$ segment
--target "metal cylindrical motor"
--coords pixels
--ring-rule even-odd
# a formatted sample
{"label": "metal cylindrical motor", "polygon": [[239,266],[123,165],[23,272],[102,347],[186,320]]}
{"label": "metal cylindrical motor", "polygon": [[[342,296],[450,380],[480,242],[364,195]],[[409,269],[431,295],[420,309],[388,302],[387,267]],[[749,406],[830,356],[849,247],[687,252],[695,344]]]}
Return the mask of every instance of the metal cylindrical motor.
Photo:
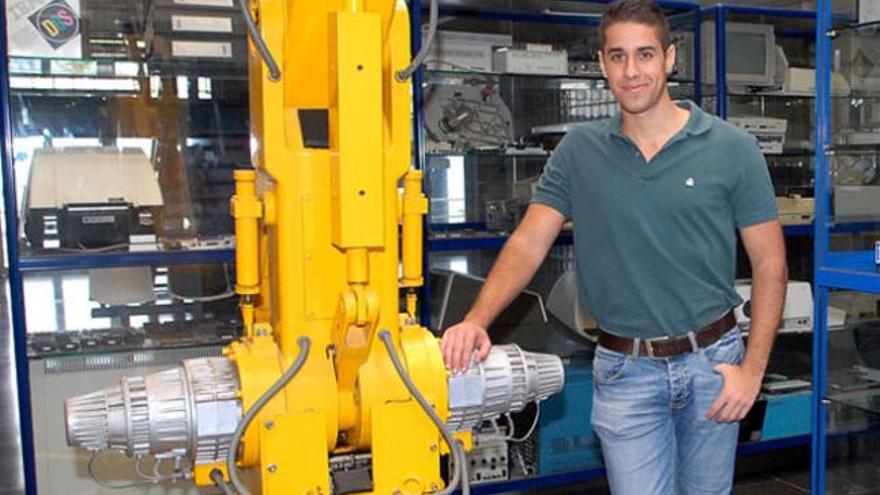
{"label": "metal cylindrical motor", "polygon": [[67,444],[95,451],[110,449],[123,451],[130,456],[138,457],[149,454],[177,457],[191,456],[195,465],[225,460],[230,438],[242,417],[242,407],[237,395],[239,387],[236,371],[231,361],[225,358],[202,358],[183,361],[179,367],[144,376],[124,377],[119,385],[67,400],[65,404]]}
{"label": "metal cylindrical motor", "polygon": [[514,344],[493,346],[485,361],[478,363],[473,363],[465,373],[451,377],[449,381],[449,405],[450,415],[447,421],[447,426],[454,431],[468,430],[477,426],[482,422],[506,413],[521,411],[528,402],[543,400],[561,391],[564,385],[564,371],[561,359],[554,355],[528,352],[523,351]]}
{"label": "metal cylindrical motor", "polygon": [[[178,367],[145,376],[122,378],[120,385],[66,400],[65,409],[68,445],[95,451],[109,449],[121,451],[134,458],[150,454],[162,457],[189,457],[195,465],[225,460],[231,437],[243,416],[242,405],[237,396],[239,383],[235,366],[225,357],[186,360]],[[522,410],[528,402],[544,399],[562,390],[565,374],[558,356],[525,352],[515,345],[494,346],[485,362],[473,364],[466,373],[449,378],[449,412],[447,426],[454,431],[470,429],[501,414]]]}

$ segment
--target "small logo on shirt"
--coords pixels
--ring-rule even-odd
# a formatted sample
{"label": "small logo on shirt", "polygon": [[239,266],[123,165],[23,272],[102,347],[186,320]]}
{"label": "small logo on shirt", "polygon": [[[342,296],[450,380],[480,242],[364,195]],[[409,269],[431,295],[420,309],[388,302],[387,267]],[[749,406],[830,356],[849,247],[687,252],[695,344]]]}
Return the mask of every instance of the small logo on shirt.
{"label": "small logo on shirt", "polygon": [[695,180],[693,177],[689,177],[684,181],[685,186],[691,188],[695,186]]}

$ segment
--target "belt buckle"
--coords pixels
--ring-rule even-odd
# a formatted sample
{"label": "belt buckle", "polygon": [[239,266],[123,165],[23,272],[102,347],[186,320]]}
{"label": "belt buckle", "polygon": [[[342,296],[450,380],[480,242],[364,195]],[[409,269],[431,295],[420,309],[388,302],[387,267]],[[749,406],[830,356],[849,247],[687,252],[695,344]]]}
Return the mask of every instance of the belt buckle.
{"label": "belt buckle", "polygon": [[667,336],[653,339],[647,339],[643,340],[645,346],[646,354],[649,358],[656,358],[653,346],[655,342],[667,342],[671,339]]}

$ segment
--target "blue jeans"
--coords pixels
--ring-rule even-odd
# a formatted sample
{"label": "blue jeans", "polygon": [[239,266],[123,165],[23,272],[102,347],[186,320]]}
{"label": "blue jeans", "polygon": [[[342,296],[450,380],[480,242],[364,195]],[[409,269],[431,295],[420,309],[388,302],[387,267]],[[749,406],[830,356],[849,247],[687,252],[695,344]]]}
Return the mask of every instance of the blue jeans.
{"label": "blue jeans", "polygon": [[706,418],[706,412],[722,390],[723,378],[713,367],[720,363],[739,364],[745,351],[743,341],[738,327],[723,335],[717,342],[703,349],[669,358],[634,357],[598,347],[594,358],[594,398],[591,421],[600,440],[611,490],[614,495],[723,495],[731,492],[739,423],[720,423]]}

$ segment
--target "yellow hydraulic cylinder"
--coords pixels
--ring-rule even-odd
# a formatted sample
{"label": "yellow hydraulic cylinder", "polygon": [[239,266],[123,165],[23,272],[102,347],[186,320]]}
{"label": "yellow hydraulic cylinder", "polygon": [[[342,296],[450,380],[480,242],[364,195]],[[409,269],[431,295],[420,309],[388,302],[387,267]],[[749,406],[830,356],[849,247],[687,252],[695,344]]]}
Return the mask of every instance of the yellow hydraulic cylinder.
{"label": "yellow hydraulic cylinder", "polygon": [[407,288],[418,287],[423,284],[423,275],[422,271],[423,259],[423,219],[428,209],[427,200],[422,192],[422,185],[423,173],[418,170],[409,170],[404,178],[404,189],[402,207],[403,217],[402,224],[402,256],[403,274],[400,285]]}
{"label": "yellow hydraulic cylinder", "polygon": [[348,284],[365,284],[369,282],[369,266],[368,251],[362,248],[360,249],[346,249],[347,269]]}
{"label": "yellow hydraulic cylinder", "polygon": [[236,186],[236,193],[231,202],[231,209],[235,222],[236,248],[236,292],[241,295],[254,295],[259,293],[259,245],[258,241],[259,231],[259,220],[262,215],[262,205],[256,194],[256,172],[251,170],[237,170],[234,174]]}
{"label": "yellow hydraulic cylinder", "polygon": [[249,336],[253,335],[254,321],[254,313],[253,296],[260,293],[259,235],[259,220],[262,215],[262,204],[256,194],[256,172],[251,170],[239,170],[234,173],[236,185],[236,194],[231,200],[231,209],[235,222],[236,246],[236,292],[242,296],[240,306],[245,334]]}

